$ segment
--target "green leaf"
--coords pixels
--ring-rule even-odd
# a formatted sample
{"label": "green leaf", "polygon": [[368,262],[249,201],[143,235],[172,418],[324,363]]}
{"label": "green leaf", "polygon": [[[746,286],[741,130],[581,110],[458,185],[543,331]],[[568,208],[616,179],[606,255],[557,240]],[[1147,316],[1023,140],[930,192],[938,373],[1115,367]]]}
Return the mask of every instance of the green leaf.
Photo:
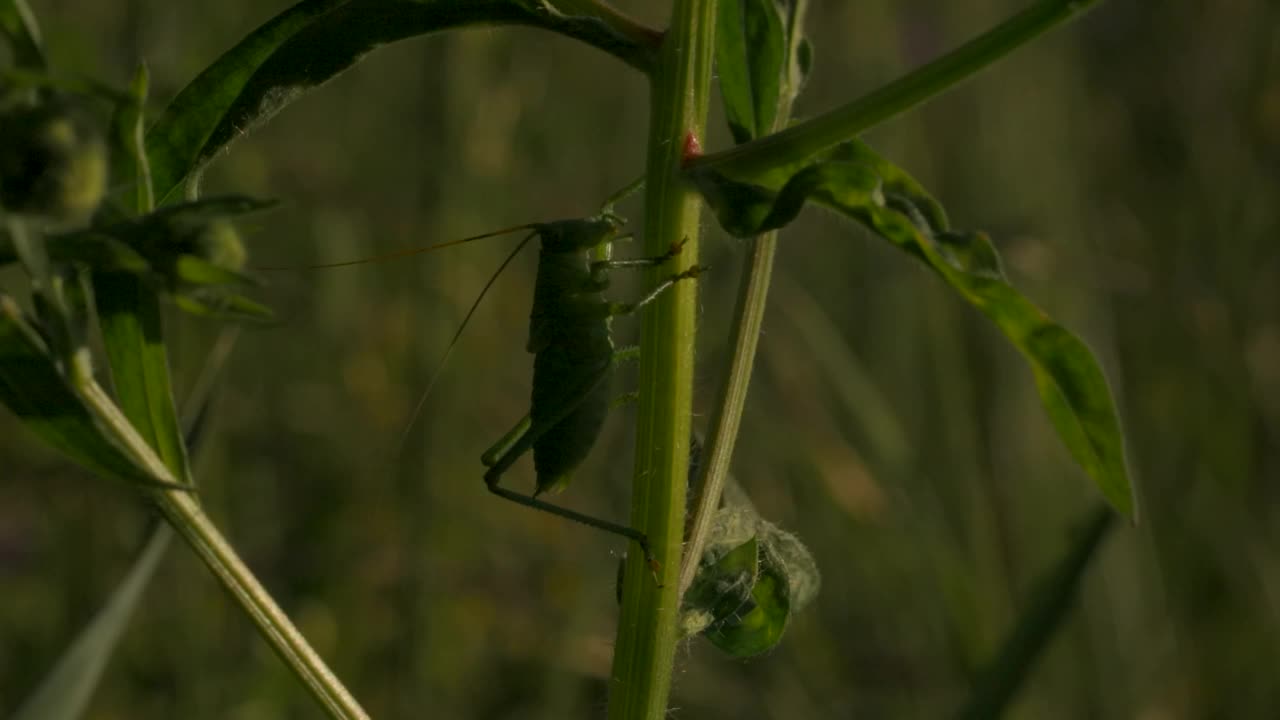
{"label": "green leaf", "polygon": [[[702,632],[707,639],[729,655],[740,658],[751,657],[771,649],[779,643],[792,614],[799,611],[815,597],[820,585],[820,575],[811,553],[795,536],[762,519],[756,519],[756,537],[718,562],[710,576],[722,580],[717,586],[719,593],[710,595],[721,600],[712,612],[704,612],[702,617],[711,616],[712,622]],[[741,586],[732,584],[734,570],[745,577],[746,557],[733,557],[727,568],[722,568],[731,555],[745,554],[750,549],[751,584],[749,597],[740,597]],[[700,570],[691,591],[704,581]],[[687,598],[683,609],[687,614],[691,602]],[[682,621],[693,620],[690,616],[682,614]]]}
{"label": "green leaf", "polygon": [[[715,171],[737,179],[777,172],[808,163],[840,144],[853,140],[870,128],[949,89],[1044,33],[1096,5],[1099,0],[1040,0],[953,51],[835,109],[743,145],[691,159],[687,167]],[[802,81],[812,60],[803,39],[795,39],[791,45],[795,48],[792,78],[794,85]],[[792,6],[803,6],[802,0],[796,0]]]}
{"label": "green leaf", "polygon": [[716,64],[721,93],[731,131],[736,142],[743,143],[769,131],[777,114],[786,47],[785,31],[774,0],[723,0],[719,3],[716,36]]}
{"label": "green leaf", "polygon": [[820,582],[819,574],[812,555],[795,536],[781,530],[761,517],[740,487],[730,481],[722,498],[722,506],[718,508],[694,580],[682,599],[680,629],[684,636],[702,634],[720,649],[734,657],[743,658],[753,656],[772,648],[780,641],[792,611],[798,611],[816,595]]}
{"label": "green leaf", "polygon": [[177,258],[174,276],[183,283],[193,285],[247,285],[256,283],[255,279],[247,275],[230,270],[193,255],[182,255]]}
{"label": "green leaf", "polygon": [[776,566],[766,562],[762,563],[760,576],[751,591],[751,602],[735,614],[707,629],[703,635],[721,650],[734,657],[743,658],[754,656],[773,648],[779,642],[787,624],[791,610],[790,589],[784,573]]}
{"label": "green leaf", "polygon": [[[62,263],[77,264],[99,273],[125,273],[138,276],[154,289],[182,293],[196,286],[203,288],[213,286],[240,287],[260,285],[256,278],[241,272],[245,261],[245,250],[229,217],[273,206],[274,202],[239,196],[225,196],[167,206],[147,215],[48,238],[46,244],[50,258]],[[0,235],[0,263],[16,256],[7,238]]]}
{"label": "green leaf", "polygon": [[1108,507],[1100,506],[1090,511],[1071,546],[1057,563],[1038,579],[1025,608],[996,656],[978,676],[968,701],[957,717],[974,720],[1001,717],[1006,707],[1019,690],[1034,664],[1065,619],[1074,602],[1085,571],[1091,564],[1101,543],[1112,526],[1114,515]]}
{"label": "green leaf", "polygon": [[117,401],[130,423],[156,452],[175,477],[189,484],[191,480],[186,451],[176,411],[161,320],[158,294],[137,276],[123,273],[98,273],[94,279],[95,298],[105,350],[108,358]]}
{"label": "green leaf", "polygon": [[98,613],[78,635],[34,692],[17,710],[12,720],[74,720],[81,717],[118,642],[132,617],[146,587],[172,537],[172,532],[167,525],[161,525],[155,530],[130,570]]}
{"label": "green leaf", "polygon": [[[93,283],[100,326],[117,401],[128,420],[159,456],[175,477],[188,484],[192,482],[186,450],[174,400],[161,318],[159,292],[136,273],[97,271]],[[112,123],[112,138],[116,145],[117,177],[133,185],[136,211],[145,216],[154,209],[151,175],[142,128],[142,120],[148,86],[148,76],[145,66],[140,66],[130,87],[132,102],[118,104]],[[152,268],[163,268],[166,264],[148,260]],[[130,237],[119,238],[127,243]]]}
{"label": "green leaf", "polygon": [[151,211],[155,204],[150,169],[145,147],[144,118],[143,114],[149,86],[149,74],[145,64],[139,64],[129,90],[128,99],[117,103],[111,122],[111,137],[113,144],[111,182],[113,187],[120,186],[130,188],[126,196],[134,198],[129,212],[143,215]]}
{"label": "green leaf", "polygon": [[379,46],[418,35],[469,25],[518,24],[544,28],[589,42],[644,70],[651,62],[653,47],[640,45],[612,31],[597,17],[569,17],[551,12],[538,3],[495,0],[306,0],[277,15],[219,58],[178,94],[149,132],[147,140],[157,199],[166,203],[187,176],[198,176],[205,165],[233,140],[249,132],[302,95],[340,74]]}
{"label": "green leaf", "polygon": [[304,0],[261,26],[206,69],[176,96],[147,135],[147,147],[157,199],[162,204],[189,173],[196,171],[208,139],[259,67],[284,43],[319,17],[344,4],[344,0]]}
{"label": "green leaf", "polygon": [[1104,374],[1086,344],[1053,321],[1009,284],[994,246],[984,233],[950,231],[942,208],[914,179],[858,141],[841,147],[780,181],[773,171],[757,177],[759,184],[729,179],[711,170],[694,170],[689,174],[713,209],[725,230],[745,238],[793,221],[806,201],[816,202],[852,218],[928,265],[968,302],[988,316],[1029,361],[1047,414],[1070,452],[1117,511],[1136,519],[1136,504],[1126,465],[1120,421]]}
{"label": "green leaf", "polygon": [[120,446],[98,425],[93,416],[58,371],[42,337],[29,323],[16,303],[10,298],[0,295],[0,400],[34,433],[81,465],[99,475],[127,481],[152,482],[148,474],[136,466]]}
{"label": "green leaf", "polygon": [[46,245],[50,259],[58,263],[81,265],[91,270],[125,272],[141,275],[152,271],[151,265],[144,257],[126,243],[109,235],[92,232],[83,232],[75,235],[53,236],[46,237]]}
{"label": "green leaf", "polygon": [[759,553],[758,544],[754,536],[747,541],[715,558],[714,554],[704,553],[702,565],[682,601],[680,629],[682,635],[691,636],[704,632],[713,625],[738,613],[751,600],[752,590],[757,581],[759,572]]}
{"label": "green leaf", "polygon": [[221,295],[214,297],[202,296],[196,293],[174,295],[173,299],[178,308],[189,314],[228,321],[261,323],[275,320],[275,314],[271,309],[243,296],[231,295]]}
{"label": "green leaf", "polygon": [[761,547],[767,565],[786,579],[789,590],[791,610],[796,611],[802,610],[816,596],[821,584],[821,577],[815,560],[806,546],[793,534],[782,530],[771,523],[761,520],[760,527]]}
{"label": "green leaf", "polygon": [[43,54],[41,37],[36,19],[25,0],[0,0],[0,29],[6,36],[12,48],[15,62],[19,67],[38,69],[44,69],[47,64]]}

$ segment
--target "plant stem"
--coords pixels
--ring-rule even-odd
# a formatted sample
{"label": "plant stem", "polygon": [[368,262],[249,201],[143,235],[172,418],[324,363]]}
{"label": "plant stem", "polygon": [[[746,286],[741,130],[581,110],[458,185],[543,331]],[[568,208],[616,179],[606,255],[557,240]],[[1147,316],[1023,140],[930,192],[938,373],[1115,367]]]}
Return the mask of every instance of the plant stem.
{"label": "plant stem", "polygon": [[[147,488],[147,492],[163,515],[199,556],[252,619],[275,651],[305,685],[331,718],[342,720],[367,720],[367,714],[295,627],[213,524],[192,494],[185,490]],[[173,485],[178,481],[92,377],[85,376],[82,369],[75,383],[82,398],[139,465],[158,481]]]}
{"label": "plant stem", "polygon": [[553,5],[557,11],[569,16],[582,16],[596,18],[613,32],[626,39],[634,46],[640,48],[653,48],[659,45],[663,36],[661,32],[642,24],[600,0],[554,0]]}
{"label": "plant stem", "polygon": [[788,129],[718,153],[709,154],[689,163],[688,170],[715,170],[731,177],[750,177],[803,162],[817,153],[855,137],[866,129],[917,105],[968,78],[1030,41],[1097,4],[1100,0],[1043,0],[949,53],[843,106]]}
{"label": "plant stem", "polygon": [[[736,301],[730,342],[731,354],[716,401],[698,477],[692,486],[697,494],[687,531],[685,549],[679,580],[679,594],[681,598],[694,580],[729,471],[751,378],[769,290],[778,236],[777,230],[757,236],[751,240]],[[790,120],[793,103],[803,81],[802,77],[789,71],[784,73],[776,115],[768,132],[776,132],[786,127]],[[793,6],[787,47],[794,48],[803,40],[804,2]]]}
{"label": "plant stem", "polygon": [[710,424],[706,449],[701,459],[699,479],[692,484],[697,493],[695,508],[691,518],[679,580],[679,593],[681,598],[694,580],[728,474],[750,382],[770,284],[778,234],[777,230],[752,238],[749,256],[744,259],[744,272],[734,312],[735,321],[730,342],[731,354]]}
{"label": "plant stem", "polygon": [[[638,552],[629,556],[625,571],[622,602],[610,689],[609,716],[615,720],[660,720],[665,717],[677,640],[676,625],[679,609],[677,579],[683,536],[691,422],[693,366],[696,314],[696,283],[681,282],[645,310],[642,326],[635,478],[632,501],[632,525],[645,532],[660,568],[658,583]],[[704,136],[714,45],[716,0],[675,0],[671,20],[651,82],[651,112],[647,167],[645,245],[647,254],[658,255],[683,241],[683,251],[672,262],[687,269],[697,257],[701,203],[695,190],[680,176],[687,139]],[[665,274],[673,270],[669,266],[655,272]]]}

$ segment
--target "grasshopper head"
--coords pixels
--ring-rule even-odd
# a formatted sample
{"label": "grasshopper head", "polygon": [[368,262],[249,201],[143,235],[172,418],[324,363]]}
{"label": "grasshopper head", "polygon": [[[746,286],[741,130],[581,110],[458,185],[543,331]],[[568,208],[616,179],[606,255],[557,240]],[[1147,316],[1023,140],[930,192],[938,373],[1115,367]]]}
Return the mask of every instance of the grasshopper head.
{"label": "grasshopper head", "polygon": [[545,224],[538,227],[543,247],[549,251],[571,253],[593,249],[610,242],[614,239],[625,220],[619,216],[607,212],[595,217],[560,221]]}

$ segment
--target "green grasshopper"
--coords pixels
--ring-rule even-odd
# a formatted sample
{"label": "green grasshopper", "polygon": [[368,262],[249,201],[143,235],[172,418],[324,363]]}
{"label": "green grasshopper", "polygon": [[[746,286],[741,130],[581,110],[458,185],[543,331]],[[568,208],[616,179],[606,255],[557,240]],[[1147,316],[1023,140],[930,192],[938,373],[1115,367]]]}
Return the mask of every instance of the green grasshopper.
{"label": "green grasshopper", "polygon": [[[533,237],[542,239],[526,350],[535,355],[530,413],[482,455],[485,485],[491,493],[508,500],[638,542],[650,564],[654,564],[646,537],[641,531],[544,501],[538,496],[563,490],[596,441],[611,407],[635,396],[613,397],[610,379],[618,363],[638,357],[638,348],[615,349],[611,332],[611,318],[634,313],[680,281],[696,278],[704,268],[696,265],[666,278],[635,302],[623,303],[606,300],[610,272],[615,269],[656,267],[679,255],[683,242],[658,257],[613,260],[612,245],[625,221],[607,207],[594,217],[521,225],[436,245],[361,260],[310,266],[315,268],[344,266],[417,254],[522,230],[531,231],[505,259],[476,299],[446,349],[446,360],[492,283]],[[519,458],[532,451],[536,473],[536,490],[529,496],[500,486],[501,478]],[[412,415],[406,436],[440,372],[437,368]]]}

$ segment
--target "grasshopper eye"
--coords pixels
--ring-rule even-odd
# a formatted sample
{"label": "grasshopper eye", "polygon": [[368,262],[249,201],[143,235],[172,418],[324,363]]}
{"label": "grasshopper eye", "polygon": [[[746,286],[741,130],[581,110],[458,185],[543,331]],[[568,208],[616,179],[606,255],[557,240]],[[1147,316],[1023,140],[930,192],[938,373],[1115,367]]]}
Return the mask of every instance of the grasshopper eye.
{"label": "grasshopper eye", "polygon": [[107,150],[99,132],[80,112],[65,103],[55,103],[11,108],[0,115],[0,206],[11,212],[64,221],[71,221],[86,217],[98,207],[105,189],[107,170]]}

